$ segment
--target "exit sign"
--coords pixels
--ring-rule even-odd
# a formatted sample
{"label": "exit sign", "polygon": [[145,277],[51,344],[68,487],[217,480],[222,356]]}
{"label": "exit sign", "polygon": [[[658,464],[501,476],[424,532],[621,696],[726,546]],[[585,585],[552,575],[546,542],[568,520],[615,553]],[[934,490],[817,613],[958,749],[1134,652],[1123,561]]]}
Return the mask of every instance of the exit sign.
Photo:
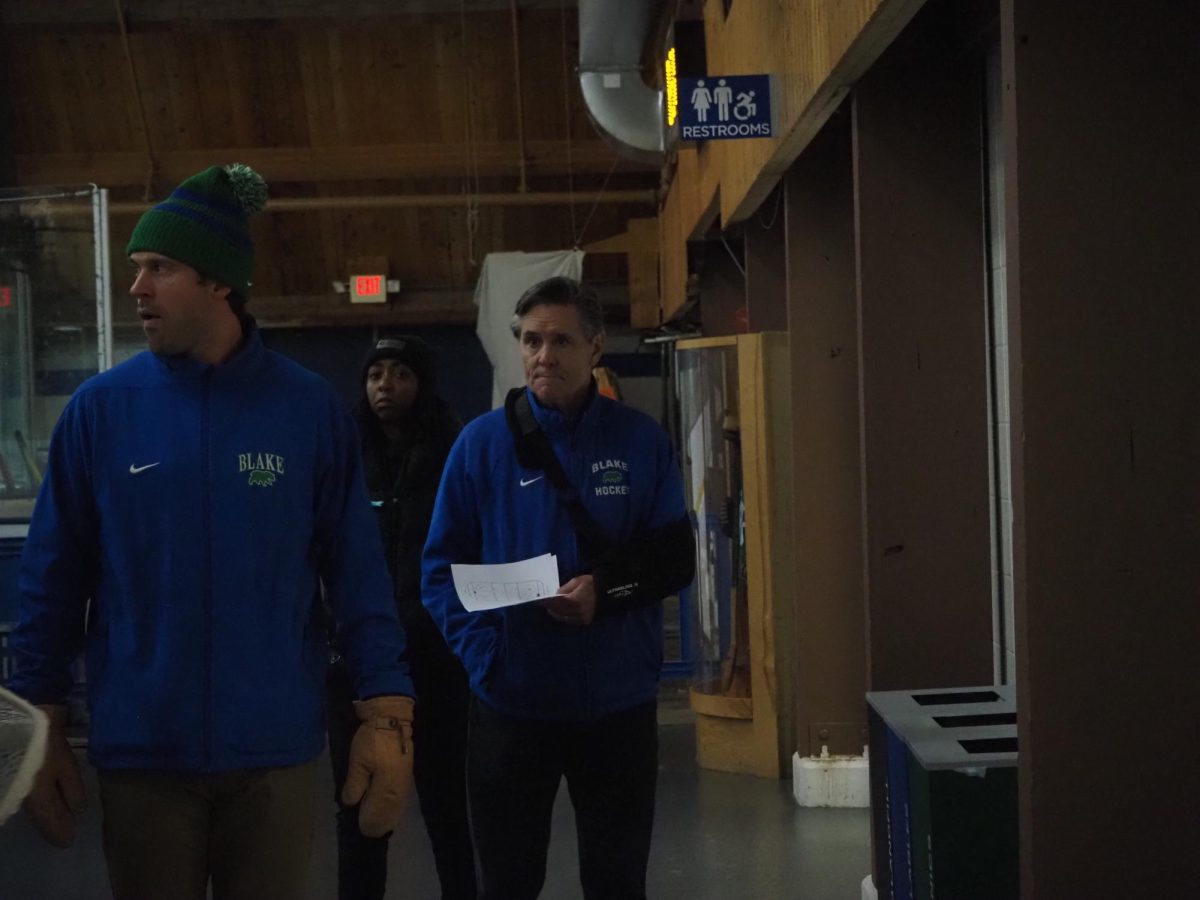
{"label": "exit sign", "polygon": [[8,286],[0,286],[0,309],[10,307],[12,302],[11,288]]}
{"label": "exit sign", "polygon": [[372,274],[368,275],[352,275],[350,279],[350,286],[351,302],[358,303],[384,303],[387,299],[387,276],[383,274]]}

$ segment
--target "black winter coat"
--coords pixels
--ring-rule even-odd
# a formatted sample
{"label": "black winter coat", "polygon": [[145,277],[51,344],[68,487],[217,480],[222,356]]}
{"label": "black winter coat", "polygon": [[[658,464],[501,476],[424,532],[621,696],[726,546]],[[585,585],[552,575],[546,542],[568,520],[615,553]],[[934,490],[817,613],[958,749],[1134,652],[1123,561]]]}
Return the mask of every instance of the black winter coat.
{"label": "black winter coat", "polygon": [[394,593],[401,624],[406,624],[414,613],[425,614],[420,595],[422,550],[427,536],[442,470],[451,447],[461,428],[459,419],[444,401],[435,398],[413,414],[411,425],[397,443],[389,442],[369,409],[359,409],[359,422],[363,440],[364,470],[370,498],[378,514],[388,565],[394,584]]}

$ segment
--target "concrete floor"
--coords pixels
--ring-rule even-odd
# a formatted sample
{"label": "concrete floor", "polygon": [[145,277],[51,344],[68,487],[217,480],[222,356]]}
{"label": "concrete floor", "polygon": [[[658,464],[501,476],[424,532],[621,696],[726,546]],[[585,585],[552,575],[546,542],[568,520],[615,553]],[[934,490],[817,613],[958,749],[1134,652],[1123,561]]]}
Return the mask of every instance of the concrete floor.
{"label": "concrete floor", "polygon": [[[699,770],[695,764],[694,730],[679,691],[667,688],[660,709],[660,772],[657,815],[648,884],[649,897],[712,900],[860,900],[860,883],[869,870],[869,823],[867,810],[806,810],[795,806],[789,783]],[[109,896],[100,842],[99,811],[95,805],[84,817],[82,831],[73,849],[60,852],[42,843],[22,815],[0,828],[0,900],[100,900]],[[393,900],[437,900],[438,890],[430,850],[414,803],[403,832],[391,842],[391,880],[387,896]],[[574,900],[581,897],[576,874],[575,835],[571,808],[564,788],[558,797],[544,898],[548,900]],[[329,768],[323,764],[318,802],[329,807],[329,815],[320,820],[314,847],[309,900],[331,900],[336,897],[336,859]],[[94,775],[88,770],[89,797],[97,797]]]}

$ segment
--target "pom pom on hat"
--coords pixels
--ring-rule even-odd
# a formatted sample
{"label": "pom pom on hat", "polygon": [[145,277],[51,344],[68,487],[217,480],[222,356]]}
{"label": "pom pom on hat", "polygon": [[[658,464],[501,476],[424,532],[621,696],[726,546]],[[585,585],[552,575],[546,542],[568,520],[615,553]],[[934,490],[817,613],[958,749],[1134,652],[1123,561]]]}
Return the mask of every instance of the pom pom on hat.
{"label": "pom pom on hat", "polygon": [[264,209],[268,198],[268,188],[262,177],[250,167],[241,163],[234,163],[224,167],[229,177],[232,189],[243,209],[247,215],[257,214]]}

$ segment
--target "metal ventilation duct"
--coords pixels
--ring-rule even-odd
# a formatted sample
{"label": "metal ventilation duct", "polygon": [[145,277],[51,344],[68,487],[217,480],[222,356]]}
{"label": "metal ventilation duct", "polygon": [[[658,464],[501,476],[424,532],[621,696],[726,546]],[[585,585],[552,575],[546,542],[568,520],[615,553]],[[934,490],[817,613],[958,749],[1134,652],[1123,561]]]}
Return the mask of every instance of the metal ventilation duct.
{"label": "metal ventilation duct", "polygon": [[646,85],[641,74],[642,50],[654,26],[658,2],[650,0],[579,0],[580,55],[579,82],[587,111],[604,138],[623,156],[649,163],[662,163],[664,154],[663,91]]}

